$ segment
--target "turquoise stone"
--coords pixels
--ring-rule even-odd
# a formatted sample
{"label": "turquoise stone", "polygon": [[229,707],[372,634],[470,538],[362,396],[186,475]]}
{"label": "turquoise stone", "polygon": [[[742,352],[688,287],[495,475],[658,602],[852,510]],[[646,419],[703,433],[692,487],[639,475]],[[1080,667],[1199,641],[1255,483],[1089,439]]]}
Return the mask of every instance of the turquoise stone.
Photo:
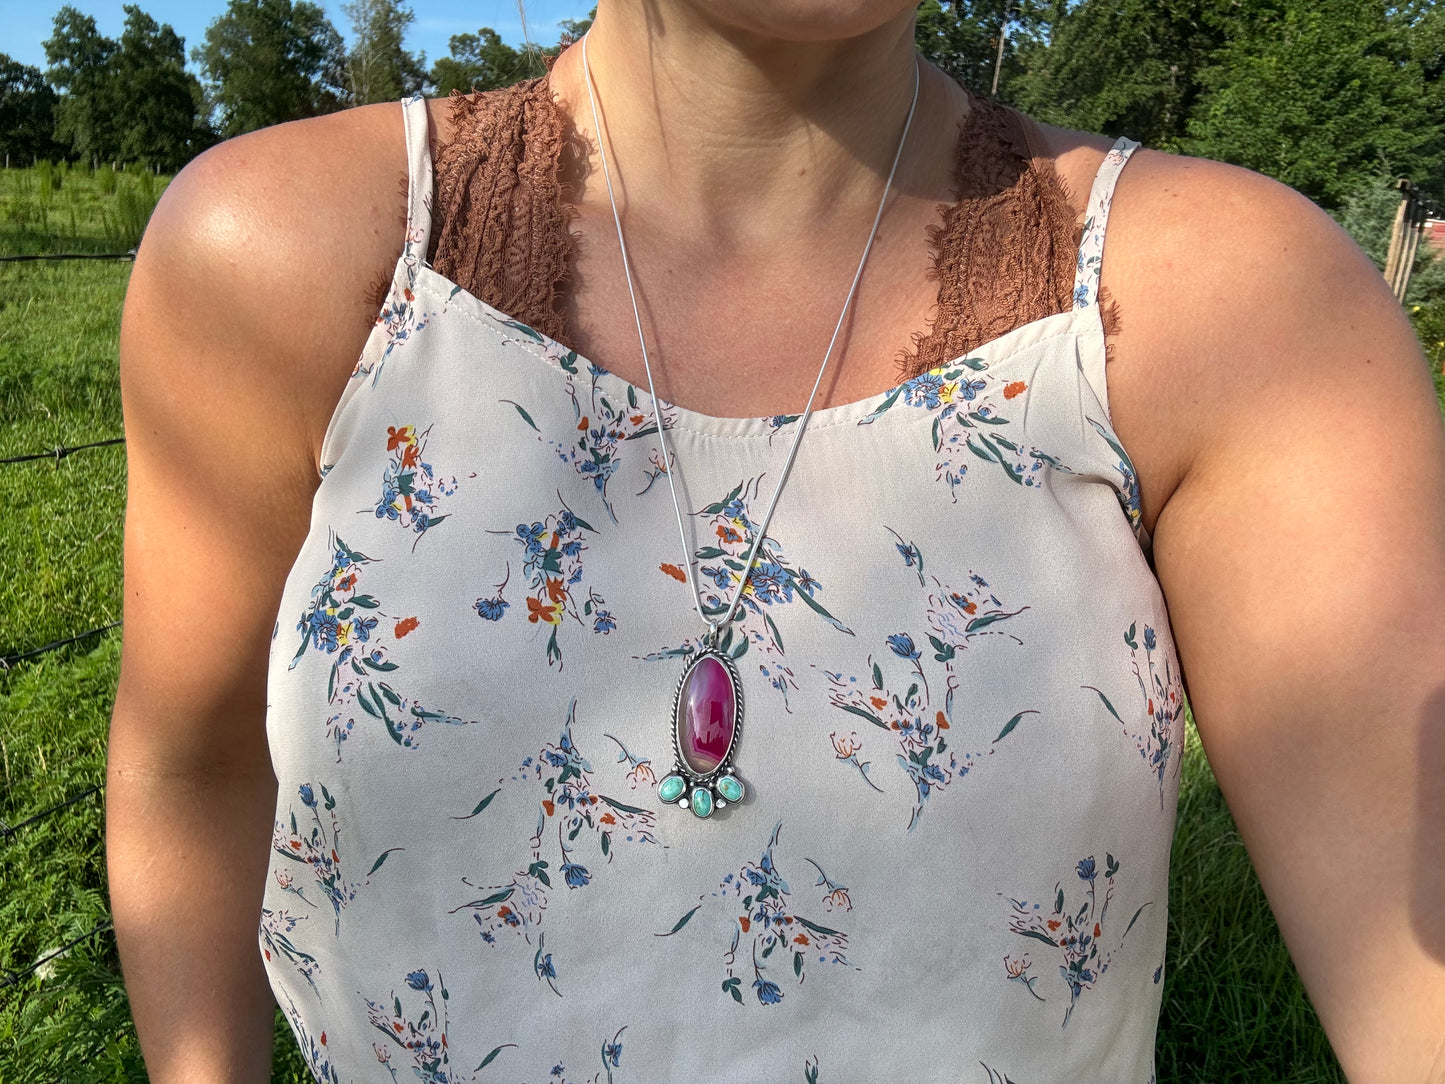
{"label": "turquoise stone", "polygon": [[662,780],[658,787],[658,794],[660,799],[665,802],[671,803],[681,796],[686,786],[684,778],[680,775],[674,773],[669,775]]}
{"label": "turquoise stone", "polygon": [[728,802],[739,802],[744,794],[744,787],[741,781],[730,775],[726,775],[717,780],[715,785],[721,797]]}
{"label": "turquoise stone", "polygon": [[692,810],[698,817],[705,818],[712,814],[714,807],[713,798],[710,790],[705,787],[699,787],[692,792]]}

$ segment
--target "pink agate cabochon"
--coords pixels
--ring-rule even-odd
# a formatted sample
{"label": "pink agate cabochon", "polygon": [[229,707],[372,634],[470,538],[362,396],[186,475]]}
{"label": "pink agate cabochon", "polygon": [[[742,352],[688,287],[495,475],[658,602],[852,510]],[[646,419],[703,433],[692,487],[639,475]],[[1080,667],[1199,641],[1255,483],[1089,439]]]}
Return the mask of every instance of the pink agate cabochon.
{"label": "pink agate cabochon", "polygon": [[704,775],[713,771],[727,758],[735,737],[737,714],[737,695],[731,675],[725,665],[715,656],[705,655],[687,671],[678,699],[676,723],[678,746],[683,762],[695,774]]}

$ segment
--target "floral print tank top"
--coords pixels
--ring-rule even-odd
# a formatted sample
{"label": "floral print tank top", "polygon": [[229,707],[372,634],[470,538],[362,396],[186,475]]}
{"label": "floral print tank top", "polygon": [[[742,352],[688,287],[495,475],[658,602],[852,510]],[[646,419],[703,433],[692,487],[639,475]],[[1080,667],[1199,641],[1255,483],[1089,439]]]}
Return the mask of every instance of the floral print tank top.
{"label": "floral print tank top", "polygon": [[881,394],[815,411],[722,648],[739,673],[746,724],[734,763],[747,795],[704,819],[658,796],[674,765],[673,694],[704,634],[686,584],[657,427],[666,426],[705,606],[728,603],[799,419],[714,417],[663,402],[476,298],[426,264],[432,181],[424,101],[404,103],[410,170],[409,229],[387,301],[328,426],[309,531],[286,581],[269,659],[267,731],[279,790],[259,940],[273,988],[317,1081],[570,1082],[1110,1081],[1150,1082],[1164,962],[1167,879],[1182,742],[1182,688],[1165,605],[1147,559],[1134,470],[1110,423],[1097,286],[1112,184],[1136,144],[1122,138],[1105,158],[1091,192],[1072,309],[1027,324]]}

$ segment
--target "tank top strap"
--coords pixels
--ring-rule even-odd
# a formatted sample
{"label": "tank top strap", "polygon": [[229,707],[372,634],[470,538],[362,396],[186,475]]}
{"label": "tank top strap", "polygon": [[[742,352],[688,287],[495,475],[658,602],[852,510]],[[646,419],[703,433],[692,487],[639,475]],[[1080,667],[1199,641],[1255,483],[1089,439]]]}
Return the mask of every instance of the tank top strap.
{"label": "tank top strap", "polygon": [[1122,135],[1105,156],[1094,178],[1086,211],[1083,235],[1077,258],[1077,267],[1073,295],[1073,309],[1084,309],[1097,304],[1103,251],[1107,221],[1114,189],[1120,172],[1135,149],[1141,144]]}
{"label": "tank top strap", "polygon": [[403,256],[409,277],[414,279],[417,269],[426,256],[431,228],[433,199],[433,164],[429,144],[429,120],[426,99],[419,94],[402,101],[408,168],[407,224]]}

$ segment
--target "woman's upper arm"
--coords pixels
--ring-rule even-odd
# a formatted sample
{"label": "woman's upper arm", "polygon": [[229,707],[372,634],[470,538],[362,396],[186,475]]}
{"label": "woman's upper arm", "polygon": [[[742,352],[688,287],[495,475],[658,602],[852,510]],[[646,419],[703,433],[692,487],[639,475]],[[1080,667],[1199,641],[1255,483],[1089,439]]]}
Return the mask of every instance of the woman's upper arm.
{"label": "woman's upper arm", "polygon": [[[404,208],[395,180],[404,167],[398,107],[393,118],[368,110],[271,129],[224,144],[187,166],[163,196],[139,252],[127,296],[121,336],[121,383],[128,451],[123,662],[111,757],[179,771],[261,771],[265,766],[263,718],[267,656],[283,581],[307,528],[321,434],[370,327],[370,285],[389,269],[400,249]],[[142,709],[144,721],[126,716],[131,706]]]}
{"label": "woman's upper arm", "polygon": [[1131,257],[1113,281],[1123,314],[1119,364],[1150,369],[1153,381],[1130,381],[1124,410],[1141,418],[1140,443],[1179,450],[1178,480],[1155,524],[1155,556],[1201,738],[1307,990],[1351,1081],[1445,1081],[1445,699],[1445,431],[1432,383],[1408,322],[1374,267],[1324,214],[1274,182],[1212,163],[1160,162],[1153,156],[1116,201],[1117,226]]}

